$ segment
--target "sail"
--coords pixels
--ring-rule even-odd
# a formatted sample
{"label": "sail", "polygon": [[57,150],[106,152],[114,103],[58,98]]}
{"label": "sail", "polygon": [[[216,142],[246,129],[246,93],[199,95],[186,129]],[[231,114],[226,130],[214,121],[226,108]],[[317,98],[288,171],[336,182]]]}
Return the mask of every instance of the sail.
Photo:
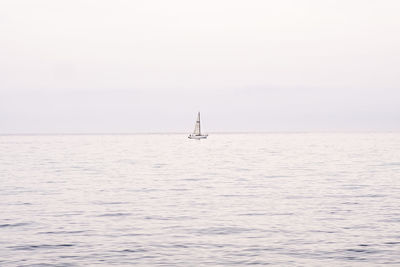
{"label": "sail", "polygon": [[201,135],[200,122],[200,112],[198,112],[198,114],[197,119],[195,124],[194,135]]}

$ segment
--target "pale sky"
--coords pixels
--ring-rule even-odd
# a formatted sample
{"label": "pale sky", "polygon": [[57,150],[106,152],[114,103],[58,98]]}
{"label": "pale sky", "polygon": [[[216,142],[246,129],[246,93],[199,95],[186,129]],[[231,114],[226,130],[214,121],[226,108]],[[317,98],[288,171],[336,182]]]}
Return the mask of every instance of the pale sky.
{"label": "pale sky", "polygon": [[369,0],[306,1],[302,0],[251,1],[217,0],[190,1],[74,0],[63,1],[51,0],[0,0],[0,133],[123,133],[146,132],[192,132],[197,111],[202,111],[203,127],[208,132],[231,131],[400,131],[400,0]]}

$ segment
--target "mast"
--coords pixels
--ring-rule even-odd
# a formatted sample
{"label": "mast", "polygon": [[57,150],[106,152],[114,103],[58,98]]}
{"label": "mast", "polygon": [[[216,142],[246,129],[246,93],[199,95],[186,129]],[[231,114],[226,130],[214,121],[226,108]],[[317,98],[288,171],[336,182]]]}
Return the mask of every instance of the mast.
{"label": "mast", "polygon": [[199,129],[199,135],[201,135],[200,119],[200,112],[198,112],[198,117],[197,121]]}

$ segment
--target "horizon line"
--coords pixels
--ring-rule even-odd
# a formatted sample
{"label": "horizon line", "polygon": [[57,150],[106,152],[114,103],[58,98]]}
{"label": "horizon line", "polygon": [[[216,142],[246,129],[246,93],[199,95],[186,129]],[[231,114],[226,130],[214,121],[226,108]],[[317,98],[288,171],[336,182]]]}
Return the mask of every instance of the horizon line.
{"label": "horizon line", "polygon": [[[298,134],[327,133],[325,134],[334,133],[349,133],[347,134],[356,133],[400,133],[400,130],[318,130],[308,131],[304,130],[302,131],[297,131],[225,131],[207,132],[210,134],[265,134]],[[167,132],[87,132],[80,132],[62,133],[64,132],[56,133],[47,132],[39,133],[4,133],[0,133],[0,136],[49,136],[72,135],[169,135],[176,134],[174,135],[183,134],[191,134],[187,132],[171,132],[165,131]]]}

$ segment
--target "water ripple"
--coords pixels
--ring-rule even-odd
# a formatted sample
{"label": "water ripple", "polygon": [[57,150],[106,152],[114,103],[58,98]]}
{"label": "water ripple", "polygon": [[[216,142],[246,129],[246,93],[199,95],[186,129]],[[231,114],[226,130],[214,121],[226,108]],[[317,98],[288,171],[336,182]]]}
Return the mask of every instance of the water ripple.
{"label": "water ripple", "polygon": [[25,226],[31,224],[29,223],[8,223],[6,224],[0,224],[0,228],[14,227]]}
{"label": "water ripple", "polygon": [[67,247],[71,247],[75,245],[73,244],[60,244],[52,245],[46,244],[43,244],[39,245],[27,245],[15,246],[7,247],[14,250],[29,250],[46,249],[61,249]]}

